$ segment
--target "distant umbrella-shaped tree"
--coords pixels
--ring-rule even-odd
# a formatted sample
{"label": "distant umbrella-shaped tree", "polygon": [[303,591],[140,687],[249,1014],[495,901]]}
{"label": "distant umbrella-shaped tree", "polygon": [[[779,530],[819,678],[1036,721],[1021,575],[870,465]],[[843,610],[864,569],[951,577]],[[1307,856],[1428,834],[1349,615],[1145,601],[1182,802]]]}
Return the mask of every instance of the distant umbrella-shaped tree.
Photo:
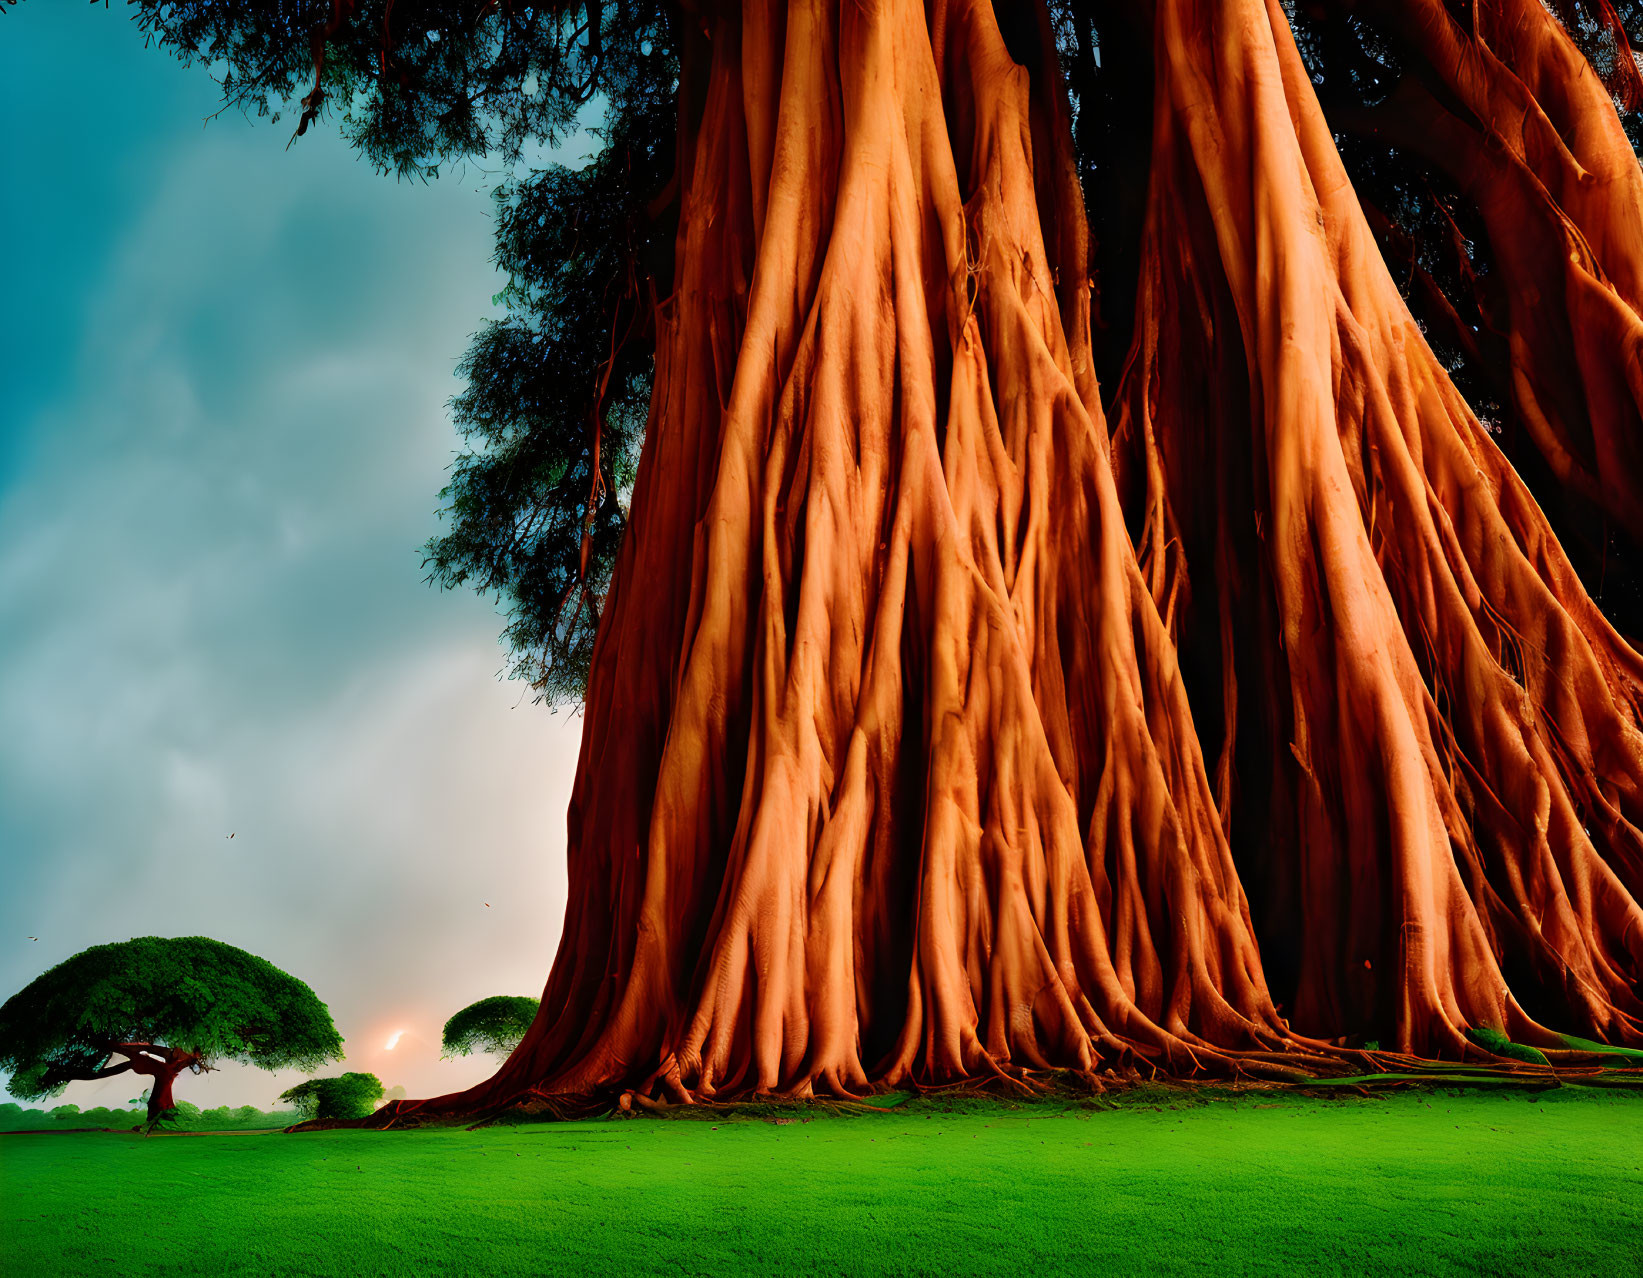
{"label": "distant umbrella-shaped tree", "polygon": [[130,1071],[153,1079],[146,1107],[152,1124],[174,1109],[173,1082],[183,1070],[201,1073],[228,1059],[270,1070],[294,1066],[308,1070],[341,1056],[342,1042],[327,1008],[304,982],[244,950],[204,937],[145,937],[89,948],[47,971],[0,1006],[0,1070],[10,1071],[9,1091],[20,1099],[35,1100],[57,1095],[72,1081],[101,1079]]}
{"label": "distant umbrella-shaped tree", "polygon": [[453,1015],[444,1026],[442,1037],[443,1054],[448,1057],[479,1052],[506,1055],[512,1052],[529,1029],[538,1011],[538,999],[521,996],[492,996],[477,1001]]}

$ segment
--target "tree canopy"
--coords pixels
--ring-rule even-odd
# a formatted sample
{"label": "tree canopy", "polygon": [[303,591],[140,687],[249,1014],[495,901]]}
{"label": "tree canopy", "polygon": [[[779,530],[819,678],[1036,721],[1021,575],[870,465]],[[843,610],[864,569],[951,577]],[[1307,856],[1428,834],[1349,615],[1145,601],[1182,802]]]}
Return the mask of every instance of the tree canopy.
{"label": "tree canopy", "polygon": [[0,1068],[11,1072],[10,1091],[24,1100],[58,1095],[69,1082],[119,1073],[133,1065],[106,1067],[114,1053],[135,1057],[142,1049],[176,1053],[192,1068],[234,1061],[270,1070],[287,1067],[310,1069],[341,1055],[342,1041],[326,1007],[306,984],[261,958],[207,937],[141,938],[91,947],[48,970],[0,1006]]}
{"label": "tree canopy", "polygon": [[384,1086],[375,1074],[364,1072],[348,1072],[339,1076],[309,1079],[283,1092],[278,1099],[290,1104],[307,1118],[349,1120],[368,1116],[384,1095]]}
{"label": "tree canopy", "polygon": [[539,1007],[538,999],[521,996],[489,996],[463,1008],[446,1022],[442,1035],[443,1055],[454,1056],[481,1053],[507,1054],[516,1047],[530,1027]]}

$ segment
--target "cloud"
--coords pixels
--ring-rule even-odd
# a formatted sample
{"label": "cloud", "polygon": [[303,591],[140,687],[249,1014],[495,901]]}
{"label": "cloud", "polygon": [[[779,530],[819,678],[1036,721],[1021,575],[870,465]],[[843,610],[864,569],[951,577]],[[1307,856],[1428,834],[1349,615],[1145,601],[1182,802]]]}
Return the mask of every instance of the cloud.
{"label": "cloud", "polygon": [[[0,517],[0,945],[0,998],[85,945],[142,934],[207,934],[246,947],[307,980],[330,1005],[351,1046],[349,1063],[424,1094],[481,1078],[486,1062],[437,1063],[439,1027],[452,1011],[485,993],[539,993],[564,912],[564,815],[581,720],[537,707],[498,677],[497,614],[481,599],[435,593],[422,583],[417,548],[437,528],[432,509],[456,443],[443,404],[457,388],[453,368],[498,285],[488,268],[489,206],[469,181],[408,188],[378,177],[323,134],[283,153],[277,130],[226,119],[201,132],[191,107],[159,110],[143,143],[155,163],[136,175],[109,161],[107,245],[53,240],[46,193],[22,212],[49,252],[100,254],[105,266],[70,305],[73,351],[56,353],[50,384],[17,389]],[[230,1070],[188,1082],[179,1094],[199,1103],[264,1103],[289,1082]],[[132,1083],[80,1084],[65,1098],[83,1106],[126,1098]],[[92,83],[118,107],[125,64],[116,57]],[[381,1051],[392,1028],[408,1030],[396,1052]]]}

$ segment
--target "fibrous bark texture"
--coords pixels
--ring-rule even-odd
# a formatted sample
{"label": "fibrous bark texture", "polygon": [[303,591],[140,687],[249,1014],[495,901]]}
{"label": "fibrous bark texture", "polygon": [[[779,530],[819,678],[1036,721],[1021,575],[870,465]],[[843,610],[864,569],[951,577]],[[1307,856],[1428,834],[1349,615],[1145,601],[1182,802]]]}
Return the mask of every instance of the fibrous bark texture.
{"label": "fibrous bark texture", "polygon": [[[651,420],[624,547],[596,652],[569,830],[570,896],[560,951],[532,1031],[493,1079],[468,1093],[382,1112],[465,1112],[534,1097],[860,1094],[876,1087],[1027,1079],[1044,1070],[1297,1078],[1376,1066],[1342,1044],[1373,1036],[1408,1056],[1486,1059],[1479,1031],[1559,1052],[1567,1032],[1618,1044],[1639,1042],[1643,866],[1643,664],[1589,601],[1533,501],[1434,359],[1380,259],[1276,0],[1155,0],[1151,181],[1133,349],[1108,422],[1092,367],[1087,236],[1048,21],[1018,64],[986,0],[749,0],[706,10],[686,52],[681,118],[683,201],[675,291],[662,310]],[[1594,388],[1540,349],[1533,324],[1584,325],[1575,310],[1522,317],[1525,392],[1561,405],[1548,430],[1596,420],[1539,385]],[[1569,275],[1569,308],[1598,304]],[[1536,158],[1498,158],[1514,176]]]}
{"label": "fibrous bark texture", "polygon": [[1612,93],[1635,99],[1643,94],[1634,58],[1621,33],[1608,86],[1541,0],[1494,0],[1476,5],[1466,26],[1439,0],[1370,0],[1363,10],[1419,59],[1424,75],[1405,75],[1389,100],[1344,118],[1351,127],[1427,159],[1445,173],[1481,216],[1495,268],[1481,298],[1488,321],[1506,338],[1499,387],[1559,481],[1643,543],[1643,173],[1615,110]]}
{"label": "fibrous bark texture", "polygon": [[[1372,240],[1277,4],[1175,0],[1159,5],[1160,85],[1155,115],[1152,201],[1136,359],[1127,375],[1119,433],[1146,499],[1142,544],[1156,596],[1168,607],[1198,565],[1204,582],[1177,629],[1219,657],[1223,712],[1218,769],[1225,793],[1234,771],[1263,818],[1256,868],[1291,941],[1295,1020],[1322,1033],[1381,1028],[1406,1052],[1435,1057],[1464,1051],[1466,1029],[1488,1026],[1551,1048],[1561,1045],[1513,996],[1519,979],[1556,1026],[1630,1041],[1636,1036],[1643,915],[1639,913],[1639,660],[1591,604],[1529,495],[1448,380],[1404,306]],[[1210,361],[1220,364],[1201,397],[1166,393]],[[1240,724],[1252,724],[1262,759],[1239,753]],[[1214,44],[1190,36],[1213,25],[1226,34]]]}

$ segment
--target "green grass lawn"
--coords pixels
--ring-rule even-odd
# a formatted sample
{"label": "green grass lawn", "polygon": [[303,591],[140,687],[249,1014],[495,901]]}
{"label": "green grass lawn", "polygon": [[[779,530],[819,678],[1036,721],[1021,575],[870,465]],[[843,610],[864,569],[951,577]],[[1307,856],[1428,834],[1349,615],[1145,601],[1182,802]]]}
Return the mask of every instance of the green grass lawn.
{"label": "green grass lawn", "polygon": [[1547,1095],[1411,1093],[1373,1100],[1323,1101],[1271,1093],[1200,1105],[1131,1100],[1118,1110],[972,1103],[949,1110],[920,1101],[882,1114],[782,1122],[631,1119],[484,1129],[251,1135],[36,1134],[0,1137],[0,1269],[7,1275],[185,1273],[201,1274],[890,1273],[1464,1273],[1643,1274],[1643,1100],[1630,1093],[1563,1091]]}

